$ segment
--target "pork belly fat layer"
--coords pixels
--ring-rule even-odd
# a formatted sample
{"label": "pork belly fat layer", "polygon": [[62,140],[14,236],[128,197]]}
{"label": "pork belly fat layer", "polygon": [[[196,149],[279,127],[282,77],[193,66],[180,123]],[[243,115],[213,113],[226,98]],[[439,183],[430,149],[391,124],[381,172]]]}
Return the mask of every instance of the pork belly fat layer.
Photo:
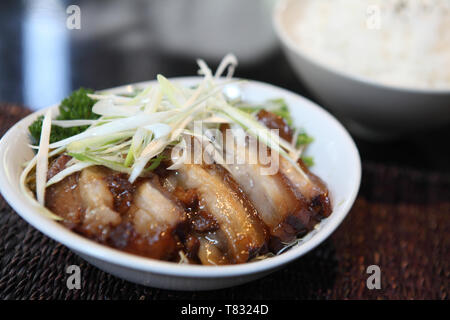
{"label": "pork belly fat layer", "polygon": [[179,171],[179,183],[183,185],[186,189],[196,189],[200,203],[214,218],[219,223],[219,230],[225,235],[227,251],[225,254],[229,255],[229,259],[235,263],[240,263],[248,261],[252,253],[257,253],[261,248],[265,247],[266,241],[266,233],[264,228],[258,219],[255,211],[251,204],[247,206],[243,197],[226,182],[220,168],[213,166],[207,169],[198,165],[183,165]]}
{"label": "pork belly fat layer", "polygon": [[135,228],[138,232],[144,235],[154,231],[170,227],[174,227],[182,221],[183,213],[182,209],[169,199],[157,188],[147,181],[145,182],[138,188],[134,198],[134,205],[136,208],[133,219]]}
{"label": "pork belly fat layer", "polygon": [[[233,150],[225,150],[230,154],[234,154],[236,164],[227,166],[236,181],[242,188],[256,208],[261,219],[268,227],[273,238],[270,244],[292,241],[299,235],[311,230],[321,217],[331,213],[327,190],[324,184],[320,180],[305,169],[304,177],[285,159],[270,150],[272,157],[278,157],[279,171],[272,175],[264,175],[265,167],[261,165],[257,154],[250,154],[258,152],[248,146],[254,142],[255,138],[248,136],[245,144],[229,143],[225,144],[227,148],[233,148]],[[244,159],[258,159],[256,164],[250,163]],[[279,245],[271,245],[272,250],[278,250]]]}
{"label": "pork belly fat layer", "polygon": [[[280,156],[280,172],[285,178],[292,190],[298,198],[305,198],[308,203],[308,207],[315,219],[320,219],[329,216],[331,213],[331,206],[327,188],[325,184],[321,179],[310,172],[301,159],[299,160],[299,164],[304,174],[301,173],[296,169],[284,158]],[[293,138],[293,131],[284,119],[273,113],[262,109],[257,115],[258,120],[270,129],[278,129],[279,131],[280,137],[290,142]]]}
{"label": "pork belly fat layer", "polygon": [[103,171],[96,167],[85,168],[81,173],[79,183],[81,199],[82,198],[86,209],[83,221],[83,227],[89,232],[96,233],[100,233],[102,229],[108,226],[116,226],[121,222],[121,218],[119,214],[113,210],[114,200],[112,195],[104,178],[106,175]]}
{"label": "pork belly fat layer", "polygon": [[[290,241],[294,239],[297,233],[301,232],[310,223],[309,215],[305,213],[306,204],[295,196],[290,187],[279,173],[272,175],[263,175],[264,168],[260,163],[252,164],[247,163],[232,165],[228,167],[233,177],[248,196],[255,207],[262,221],[267,225],[272,236],[279,238],[283,241]],[[234,151],[236,163],[244,163],[240,157],[248,155],[252,152],[247,145],[240,145],[234,144]],[[293,229],[287,222],[287,217],[301,214],[301,220],[304,225],[298,224]],[[249,136],[249,140],[254,139]],[[255,155],[253,159],[258,159]]]}
{"label": "pork belly fat layer", "polygon": [[157,259],[168,260],[172,260],[177,254],[178,250],[181,250],[181,245],[176,233],[178,226],[184,222],[184,213],[182,208],[174,201],[167,196],[159,183],[157,176],[152,179],[147,179],[140,181],[139,185],[133,195],[133,201],[126,217],[127,222],[112,232],[110,243],[114,246],[123,250],[134,253]]}

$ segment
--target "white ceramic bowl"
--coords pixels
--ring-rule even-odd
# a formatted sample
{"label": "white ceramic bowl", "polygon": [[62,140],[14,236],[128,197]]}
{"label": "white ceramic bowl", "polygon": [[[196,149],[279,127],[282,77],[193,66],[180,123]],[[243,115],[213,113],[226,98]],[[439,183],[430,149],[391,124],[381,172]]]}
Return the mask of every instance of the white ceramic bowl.
{"label": "white ceramic bowl", "polygon": [[[269,98],[284,98],[290,107],[295,124],[306,129],[315,139],[307,152],[315,158],[315,164],[312,171],[320,176],[328,185],[332,199],[333,212],[330,217],[322,221],[316,230],[309,234],[301,244],[276,257],[246,264],[225,266],[205,266],[183,265],[150,259],[122,252],[102,245],[87,239],[67,229],[60,224],[41,215],[33,204],[29,202],[19,189],[19,178],[21,171],[21,164],[32,157],[33,153],[27,145],[29,141],[27,128],[42,110],[23,119],[10,129],[0,141],[0,190],[4,197],[20,216],[46,235],[65,245],[89,262],[103,270],[130,281],[153,287],[182,290],[201,290],[222,288],[240,284],[259,278],[302,256],[322,242],[335,230],[345,217],[353,204],[359,188],[361,175],[361,166],[359,154],[351,137],[339,122],[331,115],[307,99],[286,90],[264,83],[250,81],[241,85],[243,99],[259,102]],[[179,81],[187,85],[197,84],[200,78],[177,78],[173,81]],[[130,85],[110,90],[117,92],[130,90]],[[151,82],[135,84],[139,87]]]}
{"label": "white ceramic bowl", "polygon": [[436,127],[450,123],[450,90],[432,90],[403,88],[384,85],[361,76],[345,73],[316,61],[303,52],[299,45],[295,43],[288,31],[287,23],[295,18],[294,13],[301,9],[301,1],[289,0],[280,0],[275,7],[273,15],[273,24],[284,51],[290,63],[297,75],[307,87],[323,105],[333,111],[347,126],[355,134],[371,139],[382,139]]}

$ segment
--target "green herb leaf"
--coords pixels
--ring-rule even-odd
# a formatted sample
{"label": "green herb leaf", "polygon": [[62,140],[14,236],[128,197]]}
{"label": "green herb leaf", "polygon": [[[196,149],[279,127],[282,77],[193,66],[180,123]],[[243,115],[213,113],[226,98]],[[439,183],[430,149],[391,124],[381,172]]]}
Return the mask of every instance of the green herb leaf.
{"label": "green herb leaf", "polygon": [[[88,93],[93,93],[93,90],[81,88],[79,90],[75,91],[68,97],[63,100],[59,107],[59,114],[56,120],[66,120],[89,119],[98,119],[100,116],[92,112],[92,108],[96,101],[87,96]],[[89,126],[83,126],[64,128],[56,125],[52,125],[50,137],[50,143],[56,142],[80,133],[86,130]],[[42,126],[43,116],[39,116],[29,127],[29,130],[33,144],[38,145],[40,141],[41,130]]]}
{"label": "green herb leaf", "polygon": [[314,141],[313,137],[312,137],[305,133],[301,133],[297,136],[297,140],[296,144],[297,148],[303,145],[307,145]]}
{"label": "green herb leaf", "polygon": [[314,165],[314,161],[313,157],[308,156],[304,156],[301,158],[304,164],[308,167],[310,167]]}

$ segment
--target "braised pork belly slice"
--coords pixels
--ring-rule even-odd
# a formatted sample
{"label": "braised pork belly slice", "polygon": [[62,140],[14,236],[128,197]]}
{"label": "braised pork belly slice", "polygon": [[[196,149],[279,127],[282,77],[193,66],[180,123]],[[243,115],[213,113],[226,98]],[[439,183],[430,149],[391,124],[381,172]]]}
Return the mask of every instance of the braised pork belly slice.
{"label": "braised pork belly slice", "polygon": [[127,218],[130,222],[135,232],[123,248],[128,251],[134,252],[138,252],[149,257],[166,260],[174,257],[180,246],[180,241],[176,234],[177,228],[185,222],[185,215],[183,210],[160,185],[157,177],[155,177],[141,182],[134,195],[133,202],[127,215]]}
{"label": "braised pork belly slice", "polygon": [[[82,232],[90,237],[97,237],[104,239],[107,228],[118,225],[121,221],[121,217],[113,208],[113,197],[104,178],[106,175],[106,171],[96,167],[85,168],[81,173],[76,173],[65,178],[64,180],[49,187],[46,192],[46,206],[53,212],[63,218],[66,225],[73,228],[80,228]],[[61,163],[58,159],[68,160],[62,156],[54,161],[53,165],[57,165],[59,170],[63,170]]]}
{"label": "braised pork belly slice", "polygon": [[122,220],[120,214],[113,209],[114,199],[104,178],[108,172],[99,167],[89,167],[78,173],[73,174],[46,189],[46,207],[56,214],[64,219],[63,223],[70,228],[75,230],[89,237],[103,242],[107,237],[110,229],[120,224]]}
{"label": "braised pork belly slice", "polygon": [[[234,148],[235,164],[228,166],[228,169],[235,180],[246,194],[257,210],[260,218],[267,226],[272,237],[284,242],[292,241],[300,233],[305,231],[310,225],[310,215],[308,214],[305,202],[297,198],[283,177],[279,172],[271,175],[264,174],[267,168],[256,161],[252,164],[244,158],[252,157],[257,160],[257,155],[249,155],[256,151],[250,149],[248,144],[234,144]],[[247,142],[253,139],[249,136]],[[228,148],[232,144],[227,144]]]}
{"label": "braised pork belly slice", "polygon": [[[300,179],[297,175],[298,172],[292,173],[295,168],[286,160],[277,154],[269,150],[267,151],[268,157],[264,160],[267,165],[261,165],[258,151],[261,146],[255,149],[249,146],[255,143],[255,138],[247,136],[244,143],[225,143],[227,148],[234,148],[226,151],[234,156],[234,164],[227,166],[230,173],[246,194],[256,208],[261,219],[268,227],[272,237],[270,243],[271,250],[276,251],[281,248],[283,242],[290,242],[298,236],[310,231],[318,221],[316,218],[317,214],[312,208],[324,207],[323,212],[327,212],[329,207],[327,192],[322,198],[311,192],[302,194],[302,190],[323,190],[323,184],[317,186],[308,180],[305,184],[299,185]],[[273,157],[277,157],[279,170],[267,170],[272,164]],[[236,131],[236,135],[241,134]]]}
{"label": "braised pork belly slice", "polygon": [[120,214],[114,210],[114,199],[112,194],[105,179],[107,175],[108,171],[104,170],[100,167],[90,167],[82,170],[79,181],[79,188],[80,194],[85,210],[84,217],[82,221],[82,227],[83,231],[91,235],[96,235],[103,238],[105,231],[111,227],[117,226],[122,221]]}
{"label": "braised pork belly slice", "polygon": [[146,235],[162,229],[172,228],[183,220],[183,210],[173,201],[166,196],[162,190],[157,187],[151,181],[144,181],[138,188],[134,197],[134,202],[131,210],[133,211],[133,220],[136,231],[143,235]]}
{"label": "braised pork belly slice", "polygon": [[179,241],[175,231],[179,224],[184,221],[184,213],[182,208],[166,194],[163,188],[159,186],[157,177],[150,179],[142,179],[135,185],[129,183],[126,176],[100,166],[93,166],[67,177],[60,182],[48,187],[46,194],[46,206],[52,211],[63,218],[65,225],[90,238],[122,250],[158,259],[169,260],[175,256],[180,248]]}
{"label": "braised pork belly slice", "polygon": [[198,258],[203,265],[225,265],[230,263],[230,262],[221,249],[219,249],[220,241],[215,233],[212,233],[204,235],[198,236],[199,243],[198,254],[197,253]]}
{"label": "braised pork belly slice", "polygon": [[305,214],[301,215],[302,224],[297,224],[295,228],[290,227],[285,223],[288,217],[299,215],[304,212],[305,205],[299,201],[288,187],[282,177],[278,174],[269,176],[260,174],[261,167],[257,165],[234,165],[230,167],[230,171],[235,179],[246,193],[256,209],[262,221],[267,225],[271,235],[281,239],[281,241],[289,241],[296,237],[298,233],[303,231],[310,222],[309,215]]}
{"label": "braised pork belly slice", "polygon": [[[79,186],[78,182],[80,173],[76,173],[51,186],[46,189],[45,200],[45,206],[54,213],[64,219],[63,223],[68,227],[72,228],[79,224],[84,213],[84,208],[79,190]],[[67,163],[72,158],[66,155],[62,155],[55,158],[50,164],[47,176],[47,180],[52,178],[55,175],[64,169]]]}
{"label": "braised pork belly slice", "polygon": [[[208,212],[218,224],[219,231],[223,236],[223,243],[219,245],[214,245],[216,249],[220,251],[220,246],[227,248],[221,253],[229,259],[231,263],[243,263],[266,248],[266,241],[267,237],[265,228],[257,216],[256,210],[241,191],[233,183],[232,178],[227,175],[221,167],[213,165],[206,167],[195,165],[185,164],[178,171],[177,179],[180,185],[186,189],[195,189],[199,199],[199,206]],[[207,246],[206,242],[201,242],[200,248],[201,248]],[[200,249],[199,253],[204,252]]]}
{"label": "braised pork belly slice", "polygon": [[[318,177],[309,171],[301,159],[297,161],[303,172],[299,172],[292,164],[283,157],[280,156],[280,172],[287,182],[298,199],[303,199],[307,202],[308,208],[312,215],[317,220],[327,217],[331,214],[331,206],[328,191],[324,182]],[[258,120],[270,129],[278,129],[280,137],[290,143],[295,137],[293,135],[293,131],[289,126],[286,120],[279,116],[271,112],[262,109],[257,115]]]}
{"label": "braised pork belly slice", "polygon": [[47,188],[45,196],[45,206],[51,211],[63,219],[64,224],[71,229],[80,224],[84,214],[84,208],[83,201],[80,194],[79,181],[80,173],[76,173],[67,177],[63,180]]}
{"label": "braised pork belly slice", "polygon": [[324,182],[318,177],[308,170],[308,169],[301,159],[297,162],[302,170],[300,173],[289,161],[282,157],[280,157],[280,173],[283,177],[297,198],[305,200],[309,211],[316,221],[320,221],[322,218],[327,217],[331,214],[332,209],[328,190]]}

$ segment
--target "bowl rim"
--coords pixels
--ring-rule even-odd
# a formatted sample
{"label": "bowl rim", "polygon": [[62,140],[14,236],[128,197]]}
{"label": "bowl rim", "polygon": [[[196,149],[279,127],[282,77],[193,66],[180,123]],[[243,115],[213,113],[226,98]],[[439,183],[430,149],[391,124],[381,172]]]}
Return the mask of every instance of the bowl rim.
{"label": "bowl rim", "polygon": [[288,5],[288,4],[294,0],[278,0],[274,7],[272,15],[272,22],[276,34],[283,44],[292,51],[311,64],[318,68],[351,81],[359,82],[369,86],[373,86],[381,89],[395,91],[399,91],[404,93],[415,94],[446,95],[450,95],[450,89],[440,88],[429,88],[406,86],[385,84],[379,81],[374,80],[369,77],[344,71],[334,66],[323,63],[311,57],[302,50],[300,46],[295,43],[291,36],[289,36],[288,32],[281,22],[282,14]]}
{"label": "bowl rim", "polygon": [[[355,178],[351,186],[351,193],[345,198],[349,201],[335,209],[332,215],[333,219],[324,224],[316,234],[299,246],[272,258],[254,262],[235,265],[215,266],[187,265],[147,258],[124,252],[98,243],[75,233],[58,223],[40,214],[30,202],[23,201],[23,195],[12,188],[8,185],[9,175],[5,161],[8,149],[8,145],[21,130],[25,130],[24,124],[50,108],[57,108],[57,104],[35,112],[22,119],[7,131],[0,141],[0,191],[4,198],[17,213],[32,226],[49,237],[66,246],[76,252],[115,265],[140,271],[169,276],[189,278],[214,278],[219,277],[226,278],[264,272],[279,267],[296,259],[313,249],[331,235],[348,214],[357,196],[361,180],[361,161],[357,147],[350,135],[342,125],[329,113],[313,102],[293,92],[273,85],[257,81],[248,80],[247,84],[254,85],[259,88],[269,88],[278,92],[284,97],[289,96],[302,102],[304,108],[314,110],[327,119],[327,123],[339,131],[349,148],[354,166]],[[151,84],[155,80],[134,83],[103,90],[104,91],[125,89],[131,86],[139,86]],[[189,82],[198,81],[201,77],[175,77],[170,80]]]}

